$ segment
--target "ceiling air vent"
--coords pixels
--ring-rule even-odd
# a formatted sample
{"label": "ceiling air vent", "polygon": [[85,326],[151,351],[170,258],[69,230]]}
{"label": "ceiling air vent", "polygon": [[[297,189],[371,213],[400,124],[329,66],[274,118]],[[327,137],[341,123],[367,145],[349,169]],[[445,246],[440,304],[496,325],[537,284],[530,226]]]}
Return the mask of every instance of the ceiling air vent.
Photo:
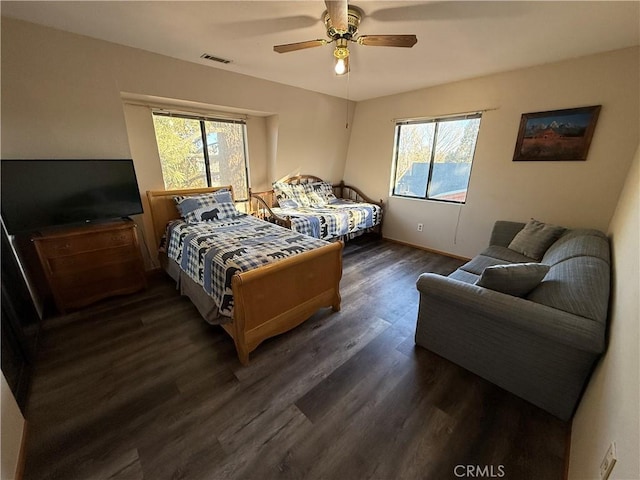
{"label": "ceiling air vent", "polygon": [[227,64],[231,63],[231,60],[229,60],[218,57],[205,53],[203,54],[202,54],[200,58],[202,58],[213,61],[225,64]]}

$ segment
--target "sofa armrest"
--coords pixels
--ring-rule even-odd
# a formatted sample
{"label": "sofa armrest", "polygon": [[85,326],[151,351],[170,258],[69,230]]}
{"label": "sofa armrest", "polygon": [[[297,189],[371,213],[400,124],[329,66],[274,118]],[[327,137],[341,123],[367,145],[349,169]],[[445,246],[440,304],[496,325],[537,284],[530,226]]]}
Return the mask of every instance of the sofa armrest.
{"label": "sofa armrest", "polygon": [[436,300],[441,303],[449,304],[463,315],[478,317],[501,324],[501,328],[521,329],[566,345],[588,352],[599,353],[604,350],[604,328],[598,322],[530,301],[526,299],[509,295],[435,274],[425,273],[418,278],[417,288],[421,293],[421,300]]}
{"label": "sofa armrest", "polygon": [[495,245],[504,247],[508,247],[511,242],[518,232],[524,228],[525,223],[506,221],[496,221],[491,234],[489,245]]}

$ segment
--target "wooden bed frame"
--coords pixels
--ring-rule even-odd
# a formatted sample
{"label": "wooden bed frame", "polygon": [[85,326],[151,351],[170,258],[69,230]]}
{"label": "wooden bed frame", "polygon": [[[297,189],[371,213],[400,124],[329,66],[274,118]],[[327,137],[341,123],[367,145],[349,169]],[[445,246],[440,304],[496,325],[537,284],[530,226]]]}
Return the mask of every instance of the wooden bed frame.
{"label": "wooden bed frame", "polygon": [[[290,217],[282,217],[274,213],[271,208],[277,206],[274,190],[259,192],[250,192],[250,210],[253,215],[277,224],[286,228],[291,228],[291,221]],[[353,186],[347,185],[342,181],[338,184],[332,184],[334,195],[338,198],[367,203],[375,204],[379,206],[383,209],[383,200],[375,201],[370,198],[357,188]],[[304,184],[324,181],[320,178],[312,175],[298,175],[283,180],[283,182],[291,184]],[[381,237],[382,233],[382,221],[374,228]]]}
{"label": "wooden bed frame", "polygon": [[[287,331],[299,325],[320,308],[329,307],[339,312],[341,301],[339,286],[342,274],[342,242],[335,242],[249,271],[236,273],[232,279],[232,290],[234,298],[234,314],[231,322],[221,325],[229,335],[233,338],[240,362],[246,366],[249,361],[249,355],[263,340]],[[198,189],[147,192],[156,241],[159,246],[168,222],[180,217],[173,198],[177,195],[189,195],[213,192],[230,186]]]}

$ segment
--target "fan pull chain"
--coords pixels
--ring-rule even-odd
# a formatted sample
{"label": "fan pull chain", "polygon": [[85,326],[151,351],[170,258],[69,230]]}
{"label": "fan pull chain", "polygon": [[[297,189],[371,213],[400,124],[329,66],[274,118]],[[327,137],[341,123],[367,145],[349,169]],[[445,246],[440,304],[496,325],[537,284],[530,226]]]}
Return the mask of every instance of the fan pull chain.
{"label": "fan pull chain", "polygon": [[350,73],[350,69],[348,69],[347,72],[347,81],[346,110],[346,119],[345,128],[348,129],[349,127],[349,89]]}

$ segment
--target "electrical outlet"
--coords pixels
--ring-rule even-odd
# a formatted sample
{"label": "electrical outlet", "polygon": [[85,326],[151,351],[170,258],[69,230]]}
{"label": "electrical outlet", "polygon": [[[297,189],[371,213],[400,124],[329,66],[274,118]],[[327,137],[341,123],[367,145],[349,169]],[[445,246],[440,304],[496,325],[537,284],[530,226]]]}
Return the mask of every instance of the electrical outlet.
{"label": "electrical outlet", "polygon": [[417,231],[422,232],[423,230],[423,225],[422,223],[418,223],[417,226]]}
{"label": "electrical outlet", "polygon": [[611,442],[609,447],[600,466],[600,480],[607,480],[616,462],[615,442]]}

